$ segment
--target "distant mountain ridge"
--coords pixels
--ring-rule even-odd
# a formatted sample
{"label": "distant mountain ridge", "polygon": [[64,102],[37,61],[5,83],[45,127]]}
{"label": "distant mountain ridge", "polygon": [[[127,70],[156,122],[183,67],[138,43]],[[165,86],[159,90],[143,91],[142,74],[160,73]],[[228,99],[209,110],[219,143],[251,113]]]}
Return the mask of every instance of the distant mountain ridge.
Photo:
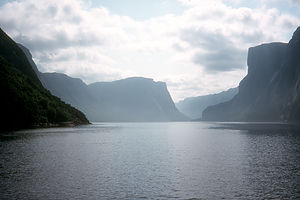
{"label": "distant mountain ridge", "polygon": [[31,65],[28,61],[27,57],[16,43],[0,29],[0,84],[1,96],[0,100],[1,120],[0,132],[28,128],[38,127],[61,126],[71,125],[88,124],[89,122],[84,115],[84,114],[69,105],[64,103],[58,98],[54,96],[47,90],[43,87],[37,75]]}
{"label": "distant mountain ridge", "polygon": [[214,105],[231,100],[237,93],[238,92],[238,88],[231,88],[227,90],[216,94],[204,95],[205,96],[190,97],[176,103],[176,106],[180,112],[181,112],[192,119],[196,120],[202,118],[202,112],[209,106]]}
{"label": "distant mountain ridge", "polygon": [[162,82],[156,82],[149,78],[135,77],[109,82],[98,82],[87,85],[80,78],[73,78],[61,73],[42,73],[38,71],[27,48],[20,45],[27,56],[27,58],[36,70],[40,80],[44,86],[46,88],[54,95],[85,113],[90,121],[99,122],[126,122],[167,121],[177,121],[188,120],[188,118],[178,111],[167,89],[166,83]]}
{"label": "distant mountain ridge", "polygon": [[87,85],[81,80],[69,77],[67,75],[56,73],[42,73],[42,82],[54,95],[58,96],[67,102],[73,105],[84,112],[91,121],[118,121],[122,122],[151,121],[177,121],[186,120],[187,118],[178,111],[168,91],[165,83],[161,82],[155,82],[151,79],[139,77],[135,77],[109,82],[98,82]]}
{"label": "distant mountain ridge", "polygon": [[209,107],[203,112],[203,120],[226,121],[300,121],[300,27],[298,27],[289,43],[275,43],[263,44],[255,47],[249,48],[248,55],[248,75],[239,83],[239,93],[230,101]]}

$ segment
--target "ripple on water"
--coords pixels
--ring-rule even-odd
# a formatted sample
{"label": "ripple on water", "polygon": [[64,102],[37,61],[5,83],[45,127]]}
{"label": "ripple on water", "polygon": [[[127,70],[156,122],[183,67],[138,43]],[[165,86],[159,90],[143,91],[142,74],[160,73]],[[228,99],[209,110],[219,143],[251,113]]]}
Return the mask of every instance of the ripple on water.
{"label": "ripple on water", "polygon": [[294,126],[291,128],[279,125],[227,124],[195,123],[101,123],[73,128],[60,128],[29,130],[4,134],[0,136],[0,199],[181,199],[188,199],[192,200],[201,199],[300,199],[300,133]]}

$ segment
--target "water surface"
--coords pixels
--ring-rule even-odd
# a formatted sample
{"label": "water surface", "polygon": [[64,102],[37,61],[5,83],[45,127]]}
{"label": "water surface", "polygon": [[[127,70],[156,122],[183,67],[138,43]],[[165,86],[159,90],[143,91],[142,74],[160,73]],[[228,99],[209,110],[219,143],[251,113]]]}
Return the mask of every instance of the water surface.
{"label": "water surface", "polygon": [[101,123],[73,128],[58,128],[30,130],[8,133],[0,136],[0,199],[193,199],[300,199],[300,133],[297,125],[291,126],[284,124],[259,124],[182,122],[180,123]]}

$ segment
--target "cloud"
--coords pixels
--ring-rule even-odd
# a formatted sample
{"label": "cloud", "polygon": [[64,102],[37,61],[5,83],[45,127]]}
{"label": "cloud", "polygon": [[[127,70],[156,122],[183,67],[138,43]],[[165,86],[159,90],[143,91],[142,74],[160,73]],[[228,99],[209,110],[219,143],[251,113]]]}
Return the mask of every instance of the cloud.
{"label": "cloud", "polygon": [[245,67],[246,53],[247,53],[244,49],[240,49],[229,39],[220,33],[207,33],[203,29],[199,30],[185,30],[181,32],[181,38],[192,46],[192,48],[199,49],[199,51],[194,54],[192,61],[196,64],[202,65],[207,71],[229,71],[235,69],[241,69]]}
{"label": "cloud", "polygon": [[[288,35],[286,30],[293,30],[299,23],[299,18],[293,16],[288,14],[281,14],[276,8],[268,9],[252,9],[243,7],[237,8],[233,8],[229,6],[225,6],[222,1],[215,0],[210,2],[190,1],[182,0],[183,4],[193,5],[186,15],[190,23],[180,31],[180,36],[181,40],[187,43],[191,47],[184,50],[192,52],[191,61],[208,72],[232,71],[230,70],[244,69],[246,65],[247,48],[251,46],[257,45],[263,42],[267,42],[276,41],[284,35]],[[182,45],[174,44],[172,47],[178,51],[183,51]]]}
{"label": "cloud", "polygon": [[246,58],[246,52],[244,53],[236,49],[232,49],[228,48],[229,49],[223,48],[225,49],[220,49],[212,52],[206,53],[201,53],[195,54],[194,59],[193,57],[193,62],[197,64],[202,64],[204,65],[206,70],[211,71],[230,71],[236,69],[243,68],[246,66],[242,64],[244,63]]}
{"label": "cloud", "polygon": [[27,36],[23,36],[22,33],[16,35],[14,39],[22,43],[33,51],[46,51],[55,50],[63,48],[74,47],[81,48],[93,46],[98,46],[96,45],[102,46],[105,41],[97,36],[91,33],[83,32],[85,31],[78,30],[72,35],[68,34],[65,30],[57,30],[55,31],[50,32],[46,35],[37,35],[34,39],[30,38]]}
{"label": "cloud", "polygon": [[[166,81],[175,100],[188,96],[212,93],[236,86],[246,73],[246,64],[247,48],[264,42],[279,41],[286,41],[290,38],[292,33],[300,23],[299,16],[286,12],[281,11],[279,7],[261,6],[251,7],[231,5],[242,5],[247,1],[233,0],[213,0],[209,1],[191,0],[177,0],[185,7],[185,11],[180,15],[168,14],[139,21],[127,16],[112,14],[108,8],[102,7],[93,7],[85,1],[81,0],[23,0],[6,3],[0,8],[0,25],[13,39],[29,48],[38,67],[42,71],[56,71],[65,73],[72,76],[81,78],[88,83],[96,81],[108,81],[133,76],[143,76]],[[264,0],[256,0],[260,5],[268,3]]]}

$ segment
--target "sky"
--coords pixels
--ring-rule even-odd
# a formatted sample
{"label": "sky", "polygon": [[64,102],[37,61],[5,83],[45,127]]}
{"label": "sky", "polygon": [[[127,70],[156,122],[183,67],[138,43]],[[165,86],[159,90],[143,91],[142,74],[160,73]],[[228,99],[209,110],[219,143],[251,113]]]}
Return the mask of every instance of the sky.
{"label": "sky", "polygon": [[61,72],[73,77],[81,78],[87,84],[99,81],[111,81],[134,76],[140,76],[166,82],[171,95],[175,102],[187,97],[217,93],[236,86],[247,73],[247,52],[249,47],[276,41],[283,42],[288,42],[293,33],[300,24],[300,0],[212,0],[206,1],[200,0],[94,0],[0,0],[0,27],[17,42],[22,44],[29,49],[40,71],[45,72]]}

